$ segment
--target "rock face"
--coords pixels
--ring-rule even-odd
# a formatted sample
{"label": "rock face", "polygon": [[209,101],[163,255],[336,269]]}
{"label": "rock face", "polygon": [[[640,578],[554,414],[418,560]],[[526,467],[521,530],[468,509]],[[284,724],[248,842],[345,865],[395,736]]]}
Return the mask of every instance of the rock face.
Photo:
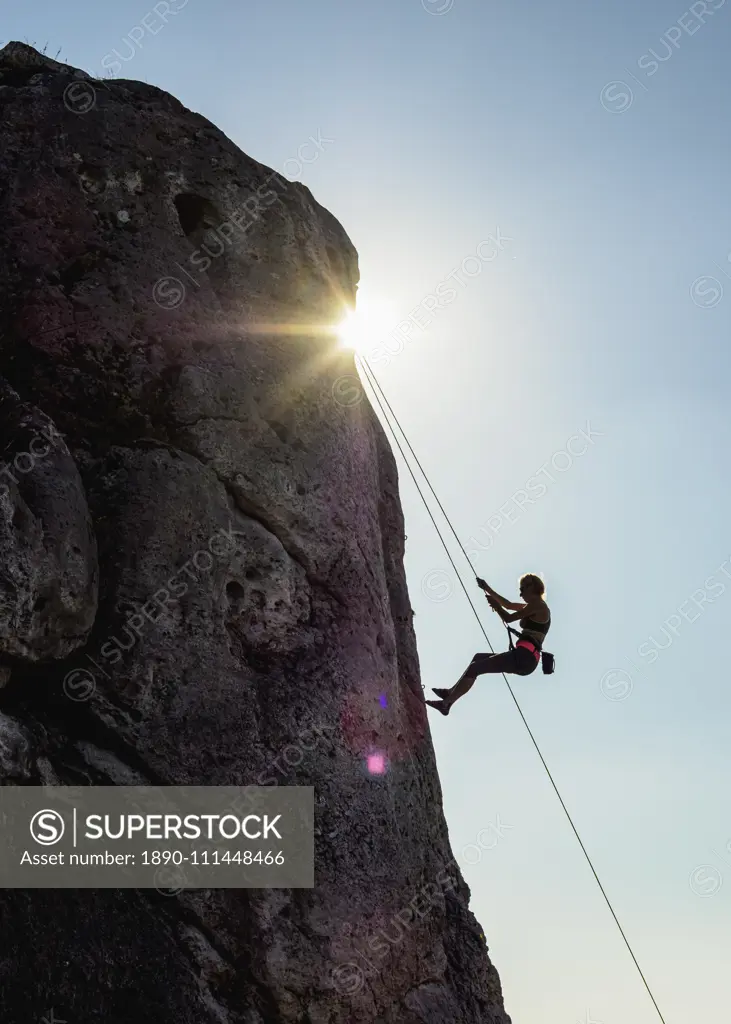
{"label": "rock face", "polygon": [[0,780],[4,785],[218,784],[314,785],[316,797],[316,887],[311,890],[187,890],[170,897],[153,890],[3,890],[0,894],[0,1011],[4,1024],[55,1019],[77,1024],[507,1024],[499,985],[450,848],[423,700],[402,559],[404,539],[394,460],[351,364],[324,325],[335,323],[355,297],[357,255],[339,224],[308,192],[242,154],[218,129],[157,88],[129,81],[95,81],[17,43],[0,50],[0,437],[4,470],[0,492],[0,726]]}

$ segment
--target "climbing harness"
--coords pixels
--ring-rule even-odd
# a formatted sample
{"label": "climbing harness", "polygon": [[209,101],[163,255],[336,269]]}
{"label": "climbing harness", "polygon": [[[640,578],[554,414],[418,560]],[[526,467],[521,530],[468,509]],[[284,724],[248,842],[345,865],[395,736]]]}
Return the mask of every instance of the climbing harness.
{"label": "climbing harness", "polygon": [[[381,413],[427,512],[491,652],[495,653],[485,628],[428,503],[386,411],[387,408],[411,455],[469,566],[473,574],[477,578],[474,567],[428,477],[366,358],[361,355],[357,356]],[[504,681],[548,777],[595,880],[606,903],[662,1024],[666,1023],[634,952],[594,866],[593,862],[584,844],[513,690],[506,674],[502,673]],[[554,659],[549,655],[548,669],[544,666],[544,673],[553,673]],[[511,649],[513,645],[510,627],[508,627]]]}
{"label": "climbing harness", "polygon": [[[516,647],[522,647],[527,649],[536,656],[536,661],[541,660],[543,674],[552,674],[555,670],[555,660],[554,655],[543,650],[531,641],[524,638],[522,634],[518,631],[504,623],[506,629],[508,634],[509,646],[512,651]],[[513,635],[518,638],[517,644],[513,644]]]}

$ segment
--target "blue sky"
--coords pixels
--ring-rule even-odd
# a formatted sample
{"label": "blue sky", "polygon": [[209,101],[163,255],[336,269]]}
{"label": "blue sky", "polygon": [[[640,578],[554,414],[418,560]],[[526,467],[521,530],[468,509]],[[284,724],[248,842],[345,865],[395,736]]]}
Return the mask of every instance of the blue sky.
{"label": "blue sky", "polygon": [[[3,5],[3,40],[26,38],[97,75],[114,49],[131,57],[120,74],[162,86],[221,127],[246,153],[280,171],[313,134],[332,140],[299,177],[342,222],[360,253],[363,289],[405,318],[498,229],[511,240],[457,290],[457,297],[376,372],[463,538],[473,537],[544,466],[553,477],[540,499],[506,516],[477,559],[478,570],[501,592],[514,591],[521,571],[543,572],[555,618],[549,647],[557,654],[557,674],[516,681],[517,694],[669,1022],[700,1018],[730,1003],[731,816],[728,795],[731,708],[724,643],[731,616],[729,486],[723,453],[731,444],[728,337],[731,296],[728,112],[731,3],[678,4],[663,0],[611,4],[485,4],[483,0],[270,1],[259,5],[170,0],[180,10],[130,48],[129,36],[154,6],[147,0],[115,5],[40,0],[32,5]],[[451,836],[499,970],[512,1019],[550,1024],[648,1024],[657,1019],[501,680],[482,680],[448,718],[431,721]],[[409,579],[426,687],[451,684],[483,642],[409,480],[402,472]],[[557,456],[588,422],[596,437],[580,457]],[[510,827],[491,849],[469,848],[498,819]],[[484,618],[496,646],[503,640],[495,616]],[[662,645],[655,661],[637,653]]]}

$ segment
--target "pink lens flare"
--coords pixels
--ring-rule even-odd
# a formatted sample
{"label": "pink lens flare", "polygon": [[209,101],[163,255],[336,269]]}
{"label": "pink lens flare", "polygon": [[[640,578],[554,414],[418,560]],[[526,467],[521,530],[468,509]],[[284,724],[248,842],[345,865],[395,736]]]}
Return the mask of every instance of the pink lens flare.
{"label": "pink lens flare", "polygon": [[386,770],[386,759],[384,755],[380,753],[375,753],[368,756],[367,763],[368,771],[373,775],[377,775],[384,774]]}

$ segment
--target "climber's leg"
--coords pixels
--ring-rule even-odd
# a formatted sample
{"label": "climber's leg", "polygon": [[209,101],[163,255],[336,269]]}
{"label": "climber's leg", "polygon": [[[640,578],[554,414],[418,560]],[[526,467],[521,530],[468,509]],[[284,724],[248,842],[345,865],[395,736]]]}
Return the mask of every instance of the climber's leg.
{"label": "climber's leg", "polygon": [[434,701],[427,700],[425,703],[439,711],[446,716],[449,714],[449,710],[450,706],[448,702],[443,700],[438,701]]}
{"label": "climber's leg", "polygon": [[489,659],[495,656],[489,654],[483,655],[478,654],[473,657],[472,661],[458,681],[451,688],[445,689],[440,689],[434,688],[434,691],[441,700],[450,703],[462,696],[471,688],[475,681],[477,675],[486,670],[483,666],[483,659]]}
{"label": "climber's leg", "polygon": [[503,671],[499,668],[491,669],[489,663],[501,655],[476,654],[462,676],[453,687],[444,694],[443,700],[450,706],[457,700],[468,692],[474,684],[477,675],[490,671]]}
{"label": "climber's leg", "polygon": [[445,690],[434,690],[442,699],[438,701],[426,701],[426,704],[433,707],[446,716],[449,712],[451,705],[471,688],[475,681],[475,676],[471,676],[465,673],[452,688]]}
{"label": "climber's leg", "polygon": [[507,673],[528,674],[535,666],[535,659],[525,649],[521,648],[497,654],[476,654],[462,676],[450,690],[435,691],[442,699],[441,703],[451,706],[454,702],[467,693],[474,683],[477,676],[482,674]]}

